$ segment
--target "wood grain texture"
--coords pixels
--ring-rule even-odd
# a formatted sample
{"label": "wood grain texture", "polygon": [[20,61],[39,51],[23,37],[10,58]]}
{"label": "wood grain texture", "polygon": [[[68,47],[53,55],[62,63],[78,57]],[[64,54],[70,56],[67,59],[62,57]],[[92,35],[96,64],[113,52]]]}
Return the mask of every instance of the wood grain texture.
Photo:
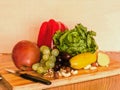
{"label": "wood grain texture", "polygon": [[120,90],[120,75],[116,75],[118,76],[113,76],[99,79],[95,80],[87,81],[73,84],[61,86],[59,87],[50,88],[49,90]]}
{"label": "wood grain texture", "polygon": [[57,80],[52,80],[53,84],[50,86],[43,85],[38,83],[34,83],[28,80],[25,80],[21,78],[8,73],[4,71],[4,69],[5,67],[15,69],[15,67],[13,63],[12,62],[9,63],[10,60],[11,62],[10,56],[11,55],[2,55],[2,58],[0,55],[0,66],[1,66],[0,70],[2,75],[4,79],[4,83],[9,87],[9,90],[15,89],[13,90],[19,90],[23,89],[24,90],[28,90],[29,87],[29,90],[41,90],[43,88],[49,88],[49,90],[67,90],[65,89],[72,90],[104,90],[119,90],[119,85],[115,83],[120,83],[120,64],[119,59],[120,59],[119,55],[116,54],[111,52],[106,53],[109,55],[110,55],[111,61],[112,59],[110,66],[107,68],[102,67],[98,69],[96,70],[98,71],[90,71],[86,70],[82,71],[82,69],[79,73],[79,75],[74,76],[67,78],[65,78]]}

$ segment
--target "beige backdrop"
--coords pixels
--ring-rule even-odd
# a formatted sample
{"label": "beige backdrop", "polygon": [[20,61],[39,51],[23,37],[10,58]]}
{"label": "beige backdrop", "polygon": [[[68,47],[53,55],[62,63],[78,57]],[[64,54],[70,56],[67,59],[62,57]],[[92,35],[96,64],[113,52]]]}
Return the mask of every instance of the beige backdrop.
{"label": "beige backdrop", "polygon": [[120,0],[0,0],[0,53],[11,53],[13,47],[18,41],[23,40],[29,40],[35,42],[37,41],[37,37],[39,30],[39,28],[42,22],[51,18],[55,19],[56,20],[64,22],[65,24],[69,26],[69,28],[73,28],[77,23],[81,23],[84,25],[88,27],[88,29],[92,29],[97,32],[97,36],[96,39],[99,46],[99,49],[104,50],[114,50],[119,51],[120,49],[120,35],[119,37],[120,29]]}

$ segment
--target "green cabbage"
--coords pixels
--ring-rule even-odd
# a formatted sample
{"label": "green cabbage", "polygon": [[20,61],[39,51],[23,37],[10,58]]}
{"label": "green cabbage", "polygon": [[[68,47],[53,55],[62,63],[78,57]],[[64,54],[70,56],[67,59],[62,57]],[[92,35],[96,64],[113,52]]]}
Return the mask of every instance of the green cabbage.
{"label": "green cabbage", "polygon": [[85,27],[81,24],[78,24],[75,26],[76,27],[70,30],[67,30],[63,32],[62,32],[59,30],[55,33],[53,37],[54,45],[62,52],[66,52],[72,55],[73,56],[81,53],[90,52],[94,53],[98,48],[98,47],[94,38],[92,37],[95,36],[96,36],[96,32],[95,32],[91,30],[92,31],[87,31],[87,28]]}

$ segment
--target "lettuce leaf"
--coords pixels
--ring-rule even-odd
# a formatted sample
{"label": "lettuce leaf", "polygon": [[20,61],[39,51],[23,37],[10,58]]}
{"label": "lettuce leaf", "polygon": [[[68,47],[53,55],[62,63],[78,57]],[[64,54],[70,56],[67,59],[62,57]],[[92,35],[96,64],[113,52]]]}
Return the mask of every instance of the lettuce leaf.
{"label": "lettuce leaf", "polygon": [[96,32],[95,32],[91,30],[92,31],[87,31],[87,28],[85,27],[81,24],[78,24],[75,26],[76,27],[70,30],[67,30],[63,32],[62,32],[59,30],[55,33],[53,37],[54,45],[62,52],[66,52],[72,55],[73,56],[81,53],[90,52],[94,53],[98,48],[98,44],[97,46],[95,39],[94,40],[94,36],[96,36]]}

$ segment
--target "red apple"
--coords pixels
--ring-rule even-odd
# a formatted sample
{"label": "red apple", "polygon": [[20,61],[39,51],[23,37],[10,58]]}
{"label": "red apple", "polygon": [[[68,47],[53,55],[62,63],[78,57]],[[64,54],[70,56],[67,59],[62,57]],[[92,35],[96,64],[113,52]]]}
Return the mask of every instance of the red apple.
{"label": "red apple", "polygon": [[14,47],[12,51],[12,55],[13,61],[17,68],[21,69],[22,70],[32,70],[32,66],[35,62],[36,63],[40,61],[40,51],[38,46],[36,46],[38,45],[34,43],[26,40],[21,40],[23,41],[18,42]]}

